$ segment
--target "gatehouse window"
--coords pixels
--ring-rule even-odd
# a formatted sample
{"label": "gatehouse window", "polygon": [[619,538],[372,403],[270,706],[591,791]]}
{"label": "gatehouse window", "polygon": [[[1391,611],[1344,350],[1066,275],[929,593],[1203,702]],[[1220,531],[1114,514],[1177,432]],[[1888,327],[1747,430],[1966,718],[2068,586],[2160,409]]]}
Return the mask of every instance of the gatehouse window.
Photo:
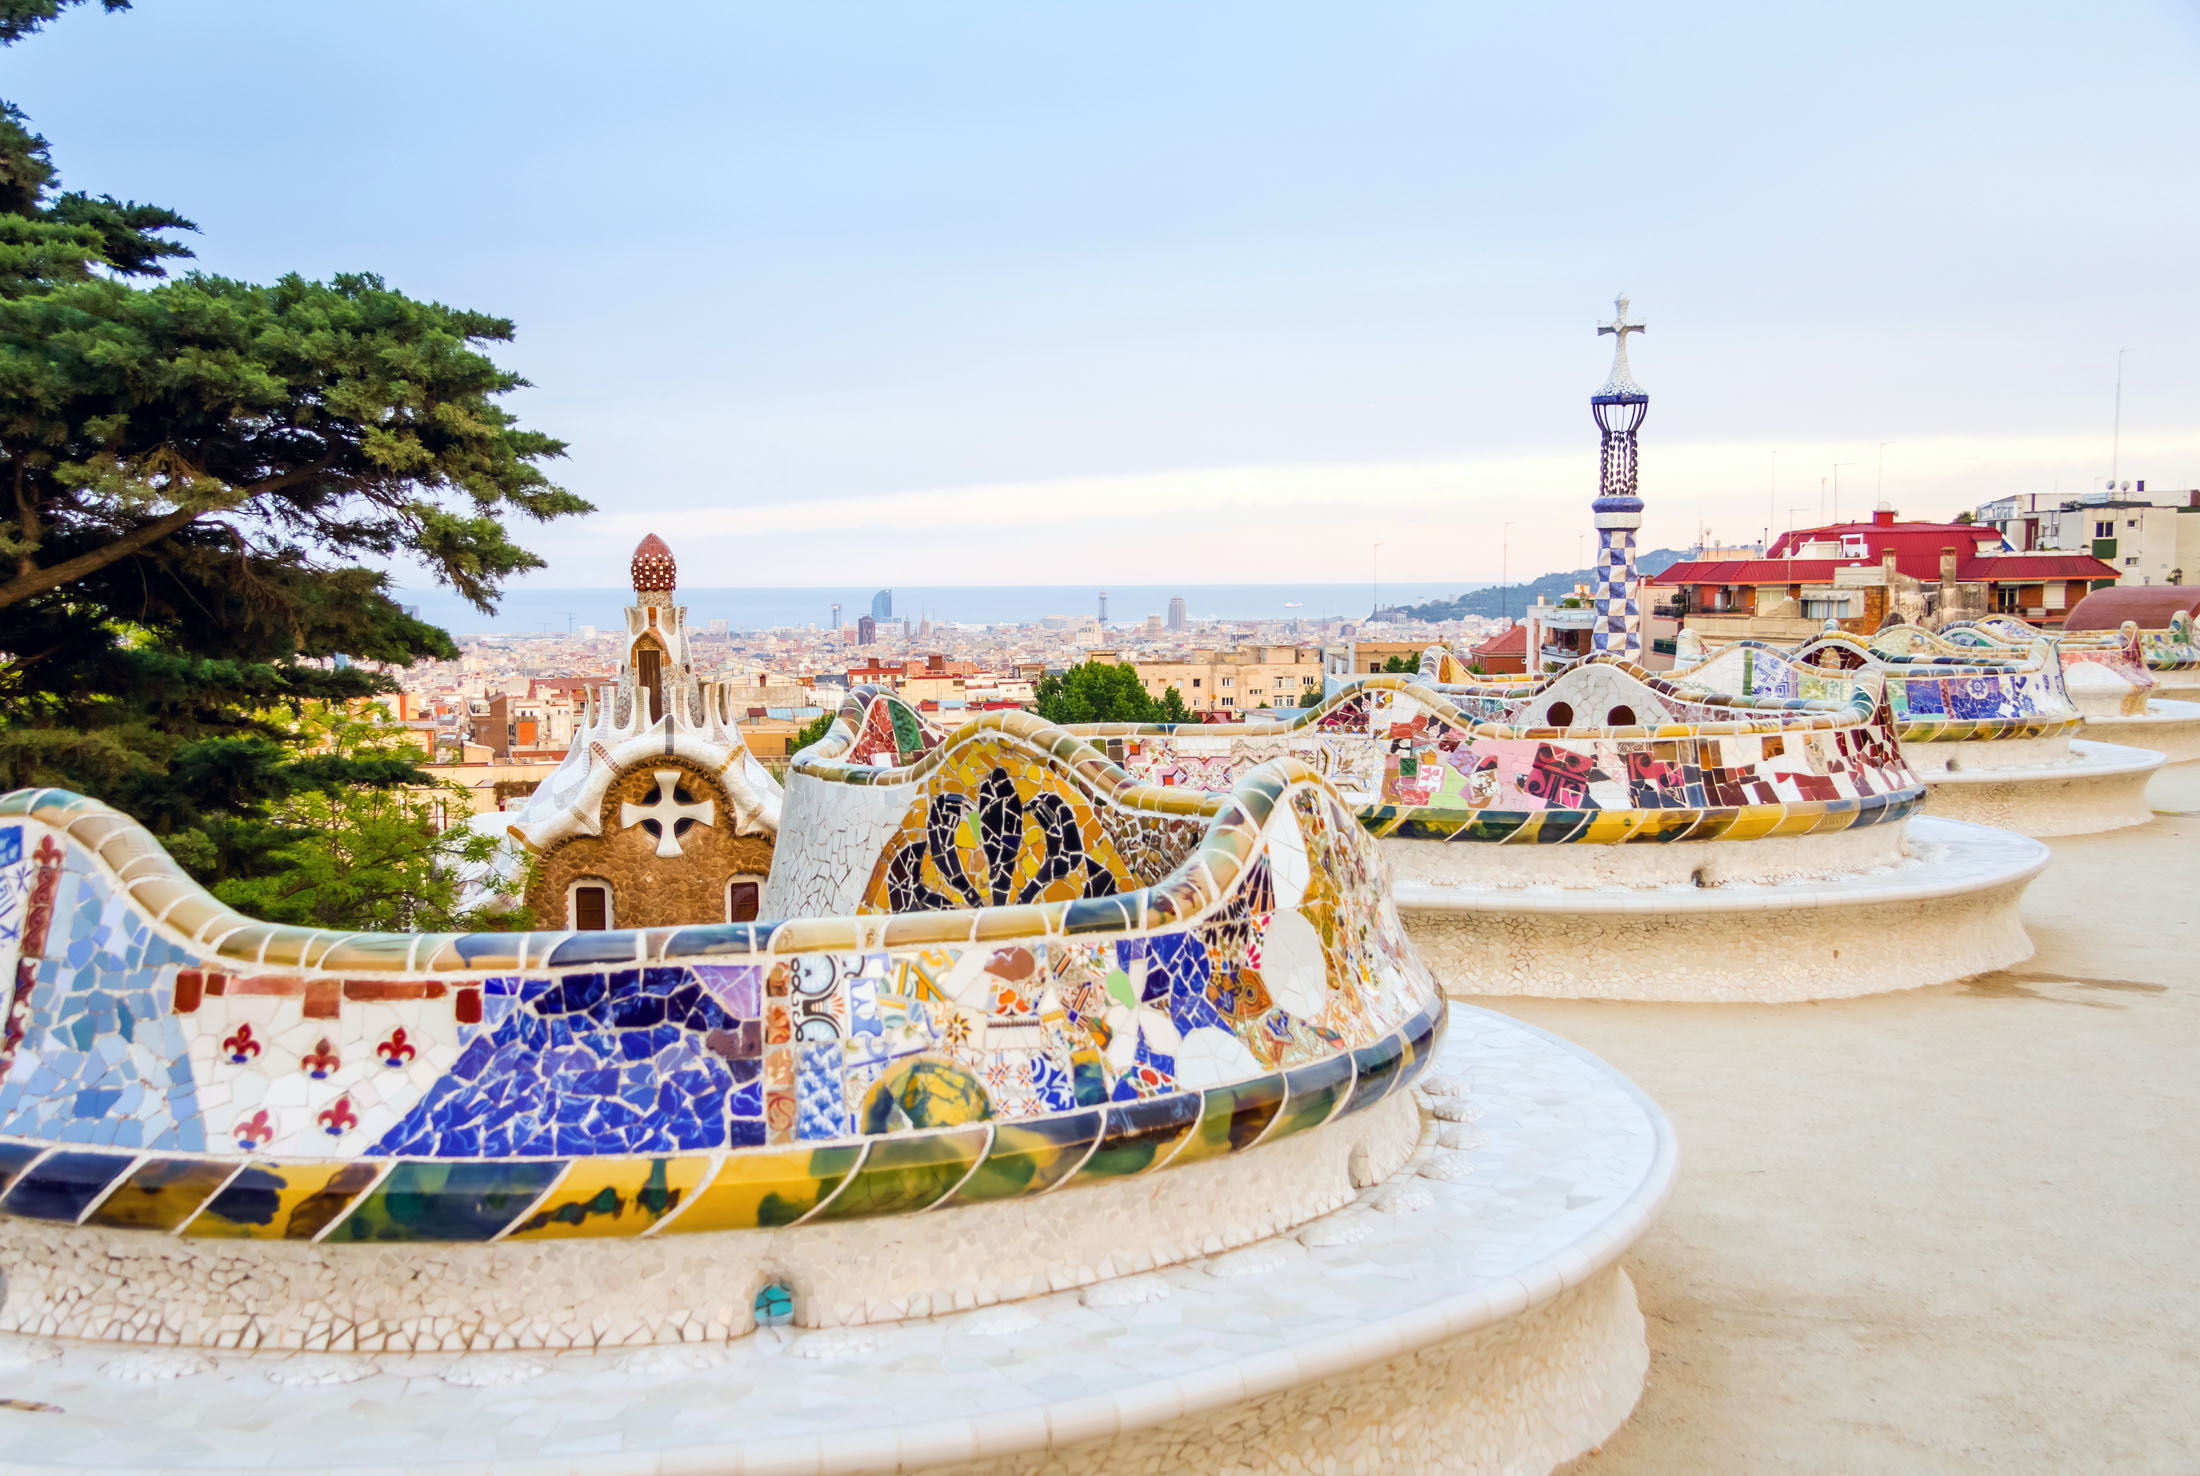
{"label": "gatehouse window", "polygon": [[735,923],[755,921],[758,916],[761,892],[761,883],[754,878],[734,878],[727,883],[727,904],[726,921]]}
{"label": "gatehouse window", "polygon": [[614,926],[611,886],[599,880],[585,880],[573,883],[568,893],[568,927],[574,931],[595,931],[608,930]]}

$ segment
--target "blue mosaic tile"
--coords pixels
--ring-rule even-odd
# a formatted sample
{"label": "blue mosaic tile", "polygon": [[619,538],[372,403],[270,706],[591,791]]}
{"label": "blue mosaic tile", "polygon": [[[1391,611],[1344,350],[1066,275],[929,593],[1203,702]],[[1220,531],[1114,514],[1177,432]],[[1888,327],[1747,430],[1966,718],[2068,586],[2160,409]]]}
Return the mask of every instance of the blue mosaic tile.
{"label": "blue mosaic tile", "polygon": [[641,1153],[724,1147],[748,1134],[730,1126],[736,1112],[760,1119],[761,1091],[750,1059],[745,1081],[735,1078],[743,1029],[686,968],[663,967],[520,980],[516,989],[499,991],[513,1006],[494,1027],[483,1024],[448,1072],[370,1151],[417,1156]]}
{"label": "blue mosaic tile", "polygon": [[797,1062],[797,1139],[820,1140],[845,1136],[852,1132],[843,1083],[843,1047],[838,1039],[799,1042]]}

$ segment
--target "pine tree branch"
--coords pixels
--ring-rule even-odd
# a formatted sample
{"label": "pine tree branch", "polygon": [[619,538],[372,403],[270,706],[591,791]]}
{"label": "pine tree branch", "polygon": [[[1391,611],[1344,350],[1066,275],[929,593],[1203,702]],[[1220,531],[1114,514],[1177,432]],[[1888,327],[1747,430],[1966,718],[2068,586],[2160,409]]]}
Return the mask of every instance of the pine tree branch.
{"label": "pine tree branch", "polygon": [[[0,608],[89,575],[155,543],[200,518],[226,509],[211,506],[197,507],[185,506],[174,510],[84,554],[46,568],[33,568],[0,586]],[[239,490],[230,507],[308,479],[326,470],[329,463],[325,460]]]}

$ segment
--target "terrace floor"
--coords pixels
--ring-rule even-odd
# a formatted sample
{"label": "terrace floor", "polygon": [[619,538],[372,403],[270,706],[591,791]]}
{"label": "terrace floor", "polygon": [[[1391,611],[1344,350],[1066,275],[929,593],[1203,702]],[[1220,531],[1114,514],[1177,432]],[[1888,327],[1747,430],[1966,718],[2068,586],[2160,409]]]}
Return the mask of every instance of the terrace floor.
{"label": "terrace floor", "polygon": [[1570,1476],[1713,1472],[2193,1472],[2200,1446],[2200,1299],[2200,815],[2200,763],[2166,770],[2150,791],[2159,816],[2144,828],[2050,842],[2056,861],[2029,890],[2024,913],[2038,952],[2027,965],[1958,985],[1816,1005],[1733,1006],[1482,1000],[1599,1052],[1658,1100],[1676,1126],[1682,1164],[1673,1200],[1628,1260],[1648,1322],[1653,1365],[1635,1417],[1600,1451],[1567,1467]]}

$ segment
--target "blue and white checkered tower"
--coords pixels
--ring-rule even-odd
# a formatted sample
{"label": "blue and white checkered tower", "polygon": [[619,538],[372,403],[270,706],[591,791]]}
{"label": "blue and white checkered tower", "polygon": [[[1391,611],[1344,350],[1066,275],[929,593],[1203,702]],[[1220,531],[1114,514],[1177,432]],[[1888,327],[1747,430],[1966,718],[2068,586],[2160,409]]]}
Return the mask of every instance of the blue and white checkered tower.
{"label": "blue and white checkered tower", "polygon": [[1648,395],[1631,379],[1626,342],[1627,334],[1646,330],[1642,323],[1628,321],[1629,298],[1623,292],[1615,299],[1616,319],[1599,325],[1598,333],[1615,335],[1615,355],[1609,379],[1592,398],[1593,415],[1602,433],[1599,495],[1592,504],[1600,547],[1593,594],[1595,619],[1592,629],[1592,654],[1613,654],[1638,663],[1642,652],[1640,594],[1635,559],[1635,537],[1641,521],[1642,502],[1637,495],[1637,431],[1647,412]]}

